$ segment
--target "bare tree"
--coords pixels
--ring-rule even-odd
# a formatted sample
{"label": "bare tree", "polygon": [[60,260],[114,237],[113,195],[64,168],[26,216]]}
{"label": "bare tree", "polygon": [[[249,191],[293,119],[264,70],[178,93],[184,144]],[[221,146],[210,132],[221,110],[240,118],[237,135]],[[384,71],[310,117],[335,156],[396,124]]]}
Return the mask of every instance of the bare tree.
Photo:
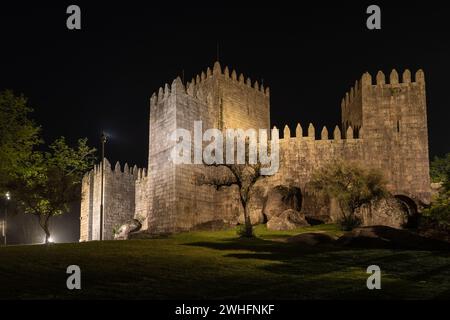
{"label": "bare tree", "polygon": [[212,185],[218,190],[222,187],[236,185],[238,186],[239,190],[240,201],[244,210],[244,230],[239,234],[243,237],[253,237],[253,231],[252,224],[250,219],[249,204],[251,197],[251,191],[256,182],[265,177],[261,173],[261,163],[255,164],[206,164],[206,166],[213,167],[224,167],[228,169],[221,172],[215,172],[209,175],[201,174],[197,176],[197,183],[201,185]]}

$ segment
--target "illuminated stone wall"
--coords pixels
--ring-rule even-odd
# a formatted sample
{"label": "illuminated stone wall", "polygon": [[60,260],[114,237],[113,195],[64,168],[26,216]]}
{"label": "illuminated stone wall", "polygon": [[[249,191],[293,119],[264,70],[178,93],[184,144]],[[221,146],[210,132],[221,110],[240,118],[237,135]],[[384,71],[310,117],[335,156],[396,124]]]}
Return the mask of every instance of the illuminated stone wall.
{"label": "illuminated stone wall", "polygon": [[[213,69],[209,68],[184,85],[179,77],[162,88],[150,98],[148,173],[145,169],[105,170],[105,205],[109,202],[105,233],[110,234],[113,228],[133,216],[142,222],[143,230],[156,233],[175,232],[194,229],[211,221],[222,220],[226,223],[236,224],[243,212],[236,187],[228,187],[217,190],[214,186],[200,185],[196,182],[196,176],[206,170],[220,170],[202,165],[175,165],[171,160],[170,154],[175,144],[168,135],[179,127],[194,132],[194,121],[202,121],[204,130],[211,128],[234,128],[249,129],[270,128],[270,101],[269,89],[227,68],[223,70],[217,62]],[[299,124],[292,132],[287,126],[283,128],[283,134],[280,140],[280,168],[277,174],[258,183],[259,195],[251,206],[253,211],[261,213],[265,197],[271,188],[279,185],[294,186],[300,188],[303,198],[302,212],[311,216],[328,216],[332,222],[339,214],[336,204],[319,202],[308,189],[307,185],[313,171],[329,161],[338,160],[357,162],[382,170],[387,180],[389,191],[394,195],[406,196],[419,205],[430,202],[430,191],[425,86],[424,73],[419,70],[412,82],[410,72],[406,69],[400,82],[396,70],[393,70],[386,85],[384,73],[378,72],[375,84],[367,72],[345,96],[341,104],[342,117],[340,126],[332,128],[316,128],[311,124],[303,127]],[[97,166],[83,181],[82,191],[83,195],[81,214],[81,240],[90,240],[98,238],[99,184],[99,170]]]}
{"label": "illuminated stone wall", "polygon": [[[109,240],[114,239],[114,229],[118,229],[122,223],[134,217],[136,208],[135,199],[136,181],[140,170],[136,167],[130,169],[126,163],[123,170],[118,162],[117,162],[113,171],[109,162],[105,158],[104,179],[104,239]],[[82,194],[80,222],[80,241],[98,240],[100,235],[100,215],[101,193],[101,168],[99,164],[94,169],[83,178],[82,187]]]}

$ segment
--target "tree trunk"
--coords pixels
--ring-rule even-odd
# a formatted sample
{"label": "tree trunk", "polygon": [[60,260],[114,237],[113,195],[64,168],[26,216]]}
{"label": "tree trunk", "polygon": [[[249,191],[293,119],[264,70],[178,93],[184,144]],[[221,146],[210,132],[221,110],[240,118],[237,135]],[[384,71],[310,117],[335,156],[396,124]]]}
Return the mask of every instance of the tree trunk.
{"label": "tree trunk", "polygon": [[247,205],[245,205],[244,210],[244,219],[246,232],[246,236],[248,237],[252,237],[253,233],[252,230],[252,226],[250,217],[249,210]]}
{"label": "tree trunk", "polygon": [[50,233],[48,225],[49,220],[51,216],[49,215],[40,215],[38,216],[39,222],[39,224],[45,233],[45,244],[48,244],[50,236]]}
{"label": "tree trunk", "polygon": [[244,222],[245,232],[244,236],[249,238],[253,237],[253,231],[250,216],[248,205],[248,201],[244,200],[246,199],[245,197],[241,195],[241,202],[243,206],[244,210]]}

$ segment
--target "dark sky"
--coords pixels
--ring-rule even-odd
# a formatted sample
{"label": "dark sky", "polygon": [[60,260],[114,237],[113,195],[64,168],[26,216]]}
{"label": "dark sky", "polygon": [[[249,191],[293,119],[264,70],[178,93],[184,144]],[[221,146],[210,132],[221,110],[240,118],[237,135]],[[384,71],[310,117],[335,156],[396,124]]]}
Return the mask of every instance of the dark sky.
{"label": "dark sky", "polygon": [[[374,76],[379,68],[388,74],[393,67],[401,73],[407,67],[414,73],[419,68],[424,68],[427,84],[428,112],[431,156],[448,152],[448,132],[450,61],[450,33],[448,29],[448,12],[442,2],[378,2],[364,3],[360,1],[330,4],[318,1],[308,5],[301,1],[298,5],[276,2],[268,4],[263,2],[235,4],[231,2],[160,1],[159,5],[152,1],[91,2],[42,1],[6,3],[2,0],[0,7],[0,89],[10,88],[27,96],[35,111],[33,116],[42,125],[45,139],[49,142],[61,134],[71,141],[85,136],[98,148],[98,137],[102,128],[111,134],[107,150],[107,158],[141,166],[147,166],[149,98],[158,88],[184,72],[187,80],[214,63],[218,41],[220,42],[220,62],[270,86],[272,123],[280,127],[287,123],[293,128],[298,120],[304,125],[311,121],[317,128],[327,124],[329,129],[340,122],[340,101],[347,90],[367,70]],[[374,3],[380,5],[382,12],[382,30],[370,31],[365,27],[367,6]],[[69,31],[66,27],[66,7],[77,3],[82,9],[82,31]]]}

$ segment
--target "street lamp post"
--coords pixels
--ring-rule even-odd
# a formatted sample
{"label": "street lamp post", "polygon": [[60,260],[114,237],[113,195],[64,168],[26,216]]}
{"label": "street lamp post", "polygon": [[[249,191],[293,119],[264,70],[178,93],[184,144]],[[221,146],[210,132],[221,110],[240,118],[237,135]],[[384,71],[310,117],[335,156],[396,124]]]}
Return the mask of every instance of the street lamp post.
{"label": "street lamp post", "polygon": [[103,241],[103,226],[104,214],[103,210],[104,194],[104,162],[105,144],[107,140],[107,135],[103,132],[102,132],[100,140],[101,140],[101,157],[102,155],[101,164],[101,193],[100,214],[100,232],[99,239]]}
{"label": "street lamp post", "polygon": [[8,208],[8,204],[10,199],[11,199],[9,191],[8,193],[7,191],[5,195],[6,199],[5,212],[5,216],[3,224],[3,229],[4,243],[5,247],[7,243],[7,226]]}

